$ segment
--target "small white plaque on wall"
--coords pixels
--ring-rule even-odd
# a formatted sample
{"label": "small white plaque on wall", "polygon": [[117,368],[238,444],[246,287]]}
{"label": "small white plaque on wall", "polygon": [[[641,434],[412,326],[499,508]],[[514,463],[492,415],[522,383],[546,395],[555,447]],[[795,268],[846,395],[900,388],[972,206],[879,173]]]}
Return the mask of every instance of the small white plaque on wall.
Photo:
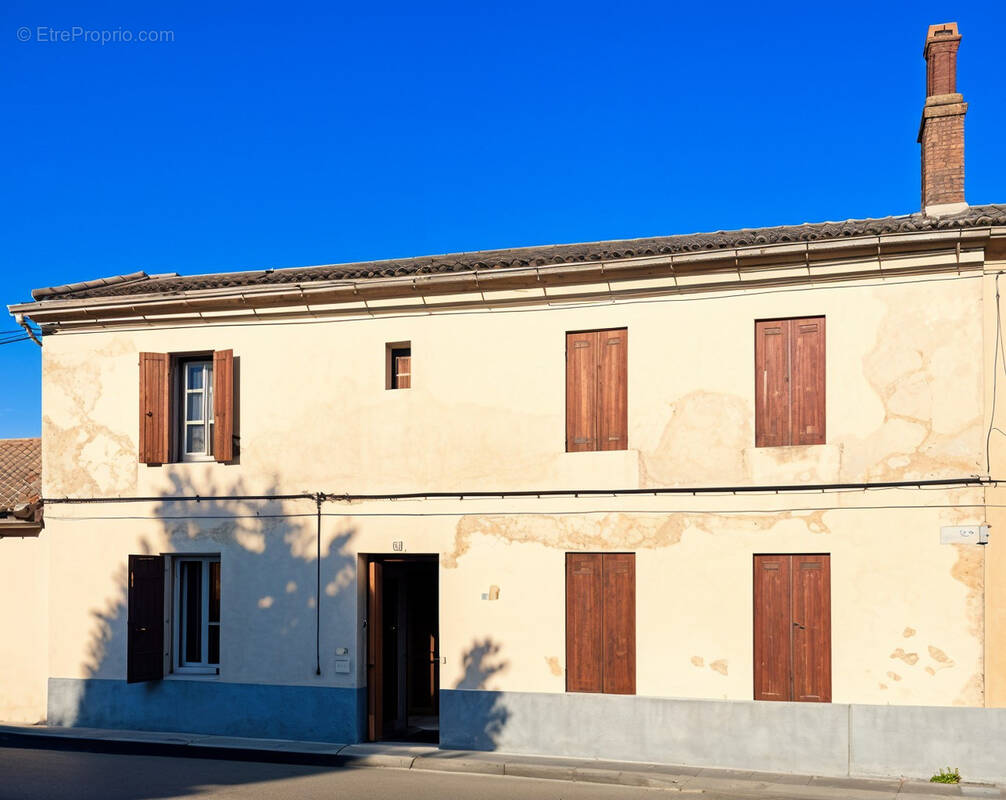
{"label": "small white plaque on wall", "polygon": [[972,525],[970,526],[942,526],[940,530],[940,540],[941,544],[987,544],[988,540],[989,525]]}

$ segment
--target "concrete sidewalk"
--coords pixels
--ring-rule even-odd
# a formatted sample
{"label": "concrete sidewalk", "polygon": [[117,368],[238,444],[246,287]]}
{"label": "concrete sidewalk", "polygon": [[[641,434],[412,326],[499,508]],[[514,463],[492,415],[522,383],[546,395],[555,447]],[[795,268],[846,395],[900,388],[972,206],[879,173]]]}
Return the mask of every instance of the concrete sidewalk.
{"label": "concrete sidewalk", "polygon": [[514,755],[476,751],[442,750],[436,747],[394,743],[344,745],[332,743],[223,737],[197,734],[36,726],[8,724],[0,726],[0,746],[82,750],[323,765],[338,767],[378,767],[468,773],[657,788],[691,794],[709,794],[742,798],[792,798],[796,800],[892,800],[899,797],[908,800],[953,796],[1006,799],[1005,787],[977,784],[944,785],[905,779],[846,778],[686,767],[676,765]]}

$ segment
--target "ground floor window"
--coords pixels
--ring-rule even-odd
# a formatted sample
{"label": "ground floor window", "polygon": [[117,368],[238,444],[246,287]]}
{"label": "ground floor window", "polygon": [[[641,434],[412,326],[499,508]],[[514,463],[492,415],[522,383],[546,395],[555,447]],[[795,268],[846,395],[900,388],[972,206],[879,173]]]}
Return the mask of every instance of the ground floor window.
{"label": "ground floor window", "polygon": [[220,556],[178,556],[173,558],[173,590],[174,594],[173,637],[173,667],[176,672],[191,673],[219,673],[220,655],[220,605],[221,599]]}

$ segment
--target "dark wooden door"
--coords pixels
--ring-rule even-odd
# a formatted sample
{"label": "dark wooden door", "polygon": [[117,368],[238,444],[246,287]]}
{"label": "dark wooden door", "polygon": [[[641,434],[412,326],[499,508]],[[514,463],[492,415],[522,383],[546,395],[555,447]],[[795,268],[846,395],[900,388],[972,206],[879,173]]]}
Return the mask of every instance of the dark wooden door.
{"label": "dark wooden door", "polygon": [[383,737],[383,699],[384,695],[383,674],[383,564],[377,561],[371,560],[368,565],[367,626],[367,642],[368,740],[375,741]]}
{"label": "dark wooden door", "polygon": [[759,700],[792,700],[808,702],[831,702],[831,684],[830,555],[756,555],[754,559],[754,699]]}

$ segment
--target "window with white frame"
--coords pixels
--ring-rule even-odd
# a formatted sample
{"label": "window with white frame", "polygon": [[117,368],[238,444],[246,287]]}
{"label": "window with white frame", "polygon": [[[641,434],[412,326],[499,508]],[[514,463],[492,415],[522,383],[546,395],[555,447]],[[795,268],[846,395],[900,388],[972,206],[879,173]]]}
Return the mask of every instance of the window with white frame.
{"label": "window with white frame", "polygon": [[181,389],[182,397],[180,420],[181,426],[180,435],[181,455],[182,461],[193,461],[209,459],[213,456],[213,436],[214,414],[213,391],[213,360],[186,360],[181,362],[183,376]]}
{"label": "window with white frame", "polygon": [[220,654],[220,617],[221,579],[219,555],[203,556],[187,556],[176,556],[173,560],[173,626],[172,669],[179,673],[219,674]]}

